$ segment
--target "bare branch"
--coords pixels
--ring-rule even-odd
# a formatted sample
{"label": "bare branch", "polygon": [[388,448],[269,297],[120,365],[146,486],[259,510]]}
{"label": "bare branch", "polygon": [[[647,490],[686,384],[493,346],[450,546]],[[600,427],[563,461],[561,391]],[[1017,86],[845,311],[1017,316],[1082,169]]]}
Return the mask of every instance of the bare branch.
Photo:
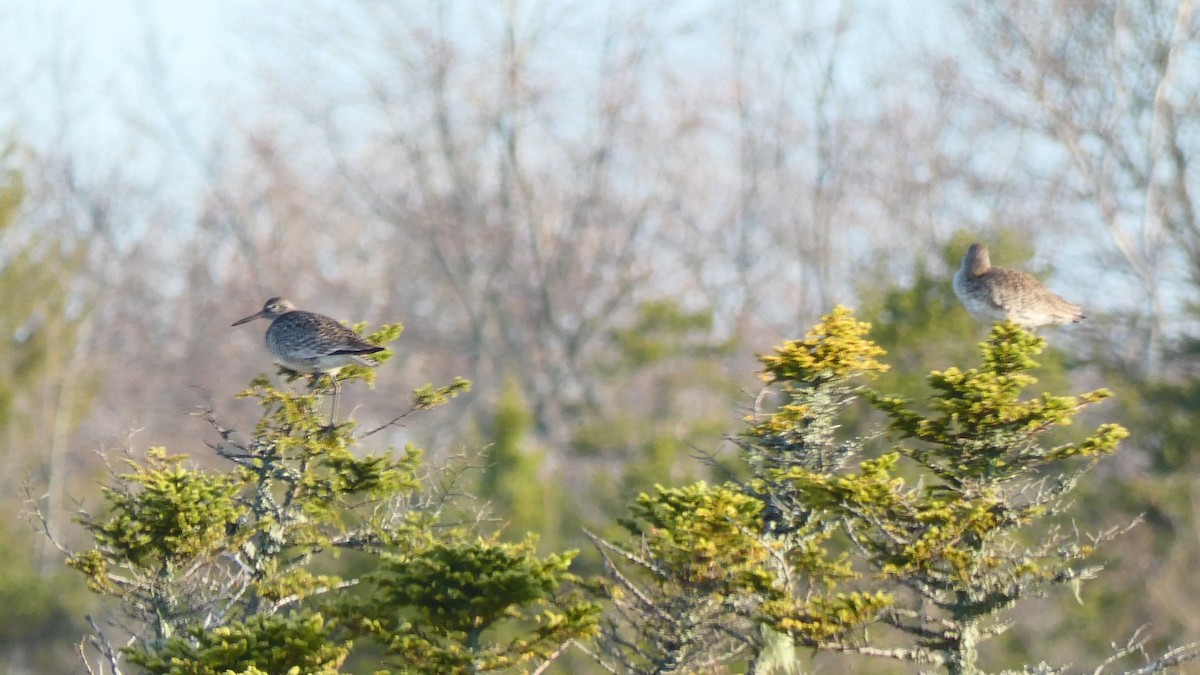
{"label": "bare branch", "polygon": [[121,671],[120,666],[120,653],[118,649],[114,647],[97,624],[90,614],[84,617],[94,631],[94,635],[89,637],[89,641],[101,654],[108,662],[111,671],[111,675],[120,675]]}

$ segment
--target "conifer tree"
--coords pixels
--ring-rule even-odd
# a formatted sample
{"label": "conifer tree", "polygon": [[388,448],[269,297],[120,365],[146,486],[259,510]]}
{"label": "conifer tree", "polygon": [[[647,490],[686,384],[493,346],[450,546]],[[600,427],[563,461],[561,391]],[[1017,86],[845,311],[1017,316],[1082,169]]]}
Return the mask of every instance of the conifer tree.
{"label": "conifer tree", "polygon": [[511,536],[515,533],[538,532],[543,544],[554,544],[562,539],[558,521],[554,516],[563,497],[540,475],[542,454],[531,444],[530,432],[533,420],[517,381],[513,378],[507,384],[501,396],[489,430],[485,464],[481,477],[478,497],[489,504],[492,516],[499,519],[503,530]]}
{"label": "conifer tree", "polygon": [[[629,536],[617,541],[592,538],[605,558],[607,575],[596,584],[613,606],[592,653],[615,672],[655,673],[741,663],[754,672],[788,672],[796,667],[794,648],[856,654],[936,667],[947,673],[982,673],[987,666],[1049,673],[1072,664],[982,664],[979,648],[1012,624],[1024,599],[1065,589],[1081,596],[1081,583],[1099,575],[1098,548],[1126,529],[1120,526],[1086,536],[1070,528],[1071,490],[1095,463],[1115,451],[1126,430],[1110,423],[1070,439],[1060,432],[1081,410],[1110,396],[1104,389],[1077,395],[1026,395],[1044,341],[1010,324],[997,325],[980,348],[981,365],[933,372],[926,380],[932,392],[920,403],[869,389],[862,378],[885,371],[882,349],[865,337],[868,327],[839,307],[801,340],[790,341],[762,358],[761,378],[780,403],[768,410],[763,395],[736,441],[749,478],[716,486],[661,487],[639,497],[626,524]],[[864,399],[888,418],[885,435],[846,436],[838,421],[853,411],[855,398]],[[1155,672],[1198,656],[1197,644],[1142,663],[1136,672]],[[1099,666],[1139,653],[1143,637],[1136,636]]]}
{"label": "conifer tree", "polygon": [[[222,424],[210,409],[202,413],[218,437],[211,447],[224,468],[204,471],[184,456],[157,447],[137,456],[129,452],[104,491],[105,510],[79,518],[95,542],[89,550],[67,552],[69,565],[83,574],[92,590],[118,600],[126,620],[118,624],[133,637],[127,645],[116,645],[116,628],[97,624],[92,641],[103,667],[114,673],[132,664],[149,673],[310,673],[381,672],[380,667],[411,673],[529,671],[555,659],[573,639],[594,631],[596,606],[571,588],[574,578],[567,570],[575,552],[537,556],[529,539],[508,544],[446,521],[458,472],[427,482],[419,449],[376,451],[363,447],[377,429],[358,434],[353,420],[329,429],[318,415],[318,402],[330,390],[327,382],[307,394],[276,387],[260,376],[243,395],[261,405],[262,417],[247,438]],[[450,385],[417,389],[409,410],[393,420],[446,402],[469,386],[458,379]],[[371,382],[373,369],[355,367],[344,369],[338,378]],[[386,326],[369,337],[378,345],[397,338],[400,326]]]}

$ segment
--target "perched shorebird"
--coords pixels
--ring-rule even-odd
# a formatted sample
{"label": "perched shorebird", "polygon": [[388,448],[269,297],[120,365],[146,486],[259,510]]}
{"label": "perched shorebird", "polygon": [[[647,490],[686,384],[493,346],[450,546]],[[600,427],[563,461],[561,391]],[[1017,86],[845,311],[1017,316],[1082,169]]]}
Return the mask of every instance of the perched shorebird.
{"label": "perched shorebird", "polygon": [[994,322],[1006,319],[1028,330],[1051,324],[1077,323],[1085,318],[1081,306],[1069,302],[1045,288],[1037,278],[1023,271],[991,267],[987,246],[976,243],[971,245],[953,279],[954,292],[971,315],[983,321]]}
{"label": "perched shorebird", "polygon": [[378,366],[378,362],[368,356],[384,349],[365,341],[362,337],[330,317],[316,313],[298,310],[289,301],[279,297],[268,299],[259,312],[234,322],[233,327],[264,317],[272,322],[265,334],[266,346],[278,363],[293,371],[314,374],[312,386],[315,388],[322,375],[328,375],[333,385],[334,394],[331,416],[331,426],[336,423],[340,387],[336,375],[339,370],[349,365]]}

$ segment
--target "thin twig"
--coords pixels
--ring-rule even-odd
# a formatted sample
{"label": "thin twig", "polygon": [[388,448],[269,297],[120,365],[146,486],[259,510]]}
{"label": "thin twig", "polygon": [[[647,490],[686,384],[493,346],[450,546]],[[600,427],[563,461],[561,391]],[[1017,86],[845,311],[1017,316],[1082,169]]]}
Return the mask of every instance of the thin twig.
{"label": "thin twig", "polygon": [[32,510],[30,515],[38,522],[39,528],[54,547],[60,552],[69,558],[73,557],[73,553],[59,542],[50,530],[48,520],[38,504],[36,499],[32,493],[32,488],[29,483],[25,483],[22,487],[27,507]]}
{"label": "thin twig", "polygon": [[397,416],[391,420],[358,436],[359,441],[393,426],[397,426],[399,422],[423,408],[419,406],[414,405],[407,411]]}
{"label": "thin twig", "polygon": [[88,675],[96,675],[87,659],[85,651],[85,644],[86,640],[82,640],[76,644],[76,649]]}
{"label": "thin twig", "polygon": [[90,638],[90,642],[100,651],[101,655],[107,659],[113,675],[120,675],[119,655],[103,632],[89,613],[85,618],[95,632]]}

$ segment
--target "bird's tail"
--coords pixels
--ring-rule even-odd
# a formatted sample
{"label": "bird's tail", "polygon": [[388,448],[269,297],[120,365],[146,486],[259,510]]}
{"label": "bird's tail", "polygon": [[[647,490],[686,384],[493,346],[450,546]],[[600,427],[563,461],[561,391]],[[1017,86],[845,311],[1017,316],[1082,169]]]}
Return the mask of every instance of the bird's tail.
{"label": "bird's tail", "polygon": [[1083,308],[1079,305],[1070,303],[1062,299],[1055,309],[1054,316],[1058,323],[1078,323],[1084,320],[1086,316],[1083,312]]}
{"label": "bird's tail", "polygon": [[363,354],[354,354],[351,358],[358,363],[364,366],[371,367],[375,367],[379,365],[379,362],[367,355]]}

